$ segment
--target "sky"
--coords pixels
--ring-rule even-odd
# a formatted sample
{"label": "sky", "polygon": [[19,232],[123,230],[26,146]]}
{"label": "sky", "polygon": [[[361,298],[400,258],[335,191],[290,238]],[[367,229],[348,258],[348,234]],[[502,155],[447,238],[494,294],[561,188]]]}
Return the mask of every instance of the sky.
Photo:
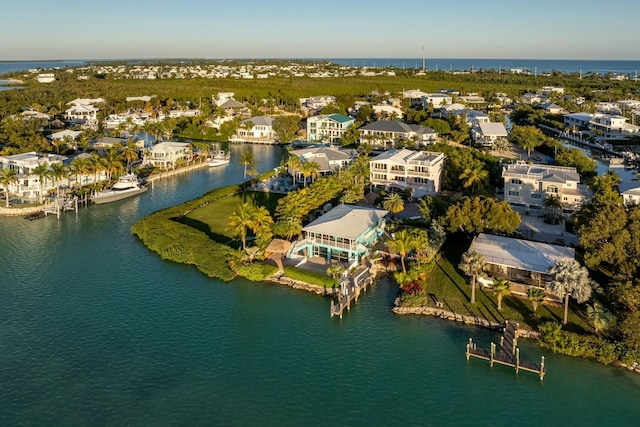
{"label": "sky", "polygon": [[401,0],[397,1],[365,0],[260,0],[120,0],[98,1],[76,0],[30,0],[5,2],[0,8],[0,61],[17,60],[53,60],[167,58],[421,58],[424,50],[426,58],[585,59],[605,59],[640,60],[640,35],[636,29],[640,12],[640,0]]}

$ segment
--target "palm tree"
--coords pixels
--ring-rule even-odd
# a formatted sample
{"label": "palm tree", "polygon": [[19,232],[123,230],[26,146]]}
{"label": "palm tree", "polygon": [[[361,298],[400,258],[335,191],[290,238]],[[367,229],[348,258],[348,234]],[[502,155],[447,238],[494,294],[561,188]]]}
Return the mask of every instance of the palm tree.
{"label": "palm tree", "polygon": [[476,252],[472,252],[466,251],[462,256],[460,267],[465,274],[472,277],[472,285],[471,304],[475,303],[475,296],[476,280],[479,275],[484,271],[487,265],[486,259],[483,255]]}
{"label": "palm tree", "polygon": [[107,171],[108,177],[107,175],[108,180],[112,180],[113,175],[117,175],[118,173],[123,171],[124,168],[121,161],[121,154],[117,149],[112,147],[105,151],[104,162],[105,170]]}
{"label": "palm tree", "polygon": [[487,179],[490,173],[485,169],[483,163],[477,162],[466,168],[459,176],[459,180],[464,180],[463,185],[464,188],[469,188],[472,195],[477,193],[478,187],[484,188]]}
{"label": "palm tree", "polygon": [[9,194],[9,189],[10,185],[18,181],[17,174],[15,170],[10,169],[4,166],[1,171],[0,180],[0,184],[3,186],[5,194],[6,205],[7,209],[10,205]]}
{"label": "palm tree", "polygon": [[548,272],[552,277],[551,281],[547,282],[547,287],[550,291],[559,296],[564,298],[564,315],[563,324],[567,324],[568,318],[568,313],[569,297],[573,297],[578,303],[586,302],[590,297],[592,292],[592,284],[587,269],[579,264],[576,260],[568,258],[559,258],[554,264]]}
{"label": "palm tree", "polygon": [[334,280],[334,286],[336,285],[338,280],[343,274],[345,270],[344,269],[340,264],[332,264],[327,268],[326,273],[329,276]]}
{"label": "palm tree", "polygon": [[494,279],[494,283],[492,287],[497,296],[498,306],[498,310],[502,310],[502,301],[503,297],[510,294],[510,283],[506,279],[502,278]]}
{"label": "palm tree", "polygon": [[59,196],[59,192],[60,188],[59,183],[60,180],[67,175],[68,169],[64,164],[60,163],[52,163],[50,173],[54,180],[54,186],[56,186],[56,195]]}
{"label": "palm tree", "polygon": [[31,173],[38,176],[39,180],[39,193],[40,203],[43,199],[43,181],[50,175],[49,166],[47,162],[39,165],[31,170]]}
{"label": "palm tree", "polygon": [[300,159],[298,156],[290,154],[286,161],[287,166],[292,176],[292,183],[295,188],[296,182],[296,178],[297,172],[300,167]]}
{"label": "palm tree", "polygon": [[122,158],[126,161],[126,166],[127,172],[130,172],[130,168],[132,163],[138,160],[138,147],[134,144],[132,140],[129,140],[126,145],[121,148],[119,153]]}
{"label": "palm tree", "polygon": [[551,195],[545,198],[543,204],[545,208],[551,211],[551,213],[555,213],[558,210],[562,210],[563,206],[562,201],[561,201],[559,196]]}
{"label": "palm tree", "polygon": [[414,248],[415,241],[412,235],[405,229],[397,232],[392,240],[387,241],[387,245],[390,252],[399,255],[401,259],[401,263],[402,267],[404,273],[406,273],[405,258]]}
{"label": "palm tree", "polygon": [[78,177],[88,175],[91,173],[92,169],[91,161],[89,159],[82,157],[75,157],[69,165],[69,169],[72,175],[74,175],[78,184]]}
{"label": "palm tree", "polygon": [[612,315],[600,302],[596,301],[592,305],[588,305],[586,310],[588,318],[594,326],[596,332],[602,331],[608,328],[612,319]]}
{"label": "palm tree", "polygon": [[274,222],[268,209],[262,205],[258,207],[254,207],[253,211],[251,214],[251,229],[255,234],[257,238],[266,237],[270,239],[272,235],[271,228]]}
{"label": "palm tree", "polygon": [[395,219],[395,214],[404,210],[404,202],[401,196],[397,193],[390,193],[384,198],[382,205],[384,209],[390,211]]}
{"label": "palm tree", "polygon": [[253,220],[252,216],[254,208],[250,203],[246,202],[240,204],[230,217],[227,226],[233,235],[240,238],[242,241],[242,247],[244,251],[246,248],[246,237],[248,228],[253,228]]}
{"label": "palm tree", "polygon": [[495,150],[499,153],[505,152],[509,150],[510,146],[510,145],[509,141],[505,138],[500,138],[495,141],[493,145]]}
{"label": "palm tree", "polygon": [[319,174],[320,168],[319,164],[315,162],[304,161],[301,166],[301,170],[303,175],[305,188],[307,184],[307,178],[311,178],[311,182],[312,181],[317,178]]}
{"label": "palm tree", "polygon": [[239,163],[244,169],[243,174],[243,190],[247,189],[246,188],[246,180],[247,174],[252,175],[258,174],[255,166],[257,161],[255,156],[253,152],[247,149],[242,152]]}
{"label": "palm tree", "polygon": [[532,303],[533,310],[535,314],[540,303],[544,301],[546,295],[544,290],[540,288],[536,287],[530,287],[527,291],[527,297]]}

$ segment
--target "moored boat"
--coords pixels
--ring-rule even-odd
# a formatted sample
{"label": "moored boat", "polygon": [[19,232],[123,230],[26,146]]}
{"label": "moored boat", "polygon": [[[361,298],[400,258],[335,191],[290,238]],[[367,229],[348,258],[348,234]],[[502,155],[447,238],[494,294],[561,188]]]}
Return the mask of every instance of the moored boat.
{"label": "moored boat", "polygon": [[102,204],[117,201],[143,193],[147,191],[147,187],[140,185],[137,175],[133,174],[128,174],[119,178],[117,182],[110,189],[97,192],[91,199],[94,204]]}
{"label": "moored boat", "polygon": [[230,153],[227,151],[222,150],[217,152],[208,160],[208,165],[211,167],[219,166],[227,164],[230,162]]}

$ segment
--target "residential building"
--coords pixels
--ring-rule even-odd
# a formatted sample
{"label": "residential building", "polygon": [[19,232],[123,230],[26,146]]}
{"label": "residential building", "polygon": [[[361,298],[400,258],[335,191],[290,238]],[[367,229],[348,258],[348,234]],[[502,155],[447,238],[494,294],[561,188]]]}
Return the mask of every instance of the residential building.
{"label": "residential building", "polygon": [[453,98],[447,94],[441,93],[430,93],[422,96],[422,106],[424,110],[428,110],[431,105],[435,109],[440,109],[442,106],[454,103],[453,102]]}
{"label": "residential building", "polygon": [[551,102],[552,103],[544,103],[537,105],[537,108],[544,109],[545,113],[552,114],[564,114],[567,112],[564,108],[559,105],[555,103]]}
{"label": "residential building", "polygon": [[589,128],[589,125],[594,115],[590,113],[582,112],[577,113],[572,113],[563,115],[564,123],[567,128],[571,128],[575,126],[578,129],[585,130]]}
{"label": "residential building", "polygon": [[17,196],[22,199],[29,199],[33,200],[39,198],[41,194],[45,194],[55,187],[53,180],[47,177],[43,177],[42,183],[38,175],[32,174],[33,170],[41,165],[49,165],[59,163],[63,163],[68,157],[51,154],[39,154],[35,152],[28,152],[9,156],[0,156],[0,168],[6,168],[16,171],[16,181],[9,185],[9,193]]}
{"label": "residential building", "polygon": [[563,211],[574,211],[580,208],[583,203],[591,199],[592,193],[585,185],[579,184],[580,178],[576,168],[535,164],[518,163],[504,165],[502,174],[504,181],[504,200],[514,205],[532,209],[542,209],[546,198],[551,196],[558,197],[563,206]]}
{"label": "residential building", "polygon": [[623,199],[624,206],[636,206],[640,205],[640,182],[620,182],[618,185],[618,189]]}
{"label": "residential building", "polygon": [[590,130],[602,136],[603,139],[625,139],[640,132],[640,126],[627,123],[627,118],[623,116],[604,114],[594,114],[591,119],[589,126]]}
{"label": "residential building", "polygon": [[229,138],[229,142],[236,143],[241,143],[245,142],[267,144],[276,144],[278,141],[278,137],[276,133],[273,129],[274,118],[263,116],[257,116],[242,121],[240,125],[237,129],[234,135]]}
{"label": "residential building", "polygon": [[477,110],[470,110],[466,116],[466,122],[469,126],[473,126],[477,125],[481,123],[489,123],[490,121],[488,114]]}
{"label": "residential building", "polygon": [[418,89],[414,90],[407,90],[403,91],[402,95],[403,99],[410,98],[410,106],[422,106],[424,97],[430,95]]}
{"label": "residential building", "polygon": [[380,120],[365,125],[359,128],[360,134],[360,143],[365,142],[373,146],[381,146],[386,148],[389,144],[393,148],[400,142],[410,142],[416,145],[426,146],[437,142],[438,136],[434,130],[425,126],[414,124],[409,124],[395,120]]}
{"label": "residential building", "polygon": [[340,114],[333,114],[329,115],[323,115],[308,117],[307,120],[307,142],[318,142],[322,141],[331,142],[339,142],[344,135],[348,127],[352,125],[355,121],[354,118]]}
{"label": "residential building", "polygon": [[289,251],[290,256],[297,257],[322,257],[328,261],[335,260],[355,266],[360,262],[361,258],[370,254],[371,248],[382,235],[385,227],[385,217],[389,212],[385,210],[344,204],[340,204],[322,215],[302,229],[302,239],[296,242]]}
{"label": "residential building", "polygon": [[387,189],[394,188],[402,190],[409,189],[416,198],[426,195],[434,195],[439,192],[442,172],[444,167],[445,154],[426,151],[417,151],[405,149],[394,149],[383,153],[370,160],[370,181],[373,186]]}
{"label": "residential building", "polygon": [[96,107],[91,105],[76,105],[66,110],[64,115],[64,119],[69,122],[73,125],[80,124],[90,124],[97,123],[97,114],[100,110]]}
{"label": "residential building", "polygon": [[372,107],[375,115],[379,118],[384,118],[386,117],[394,119],[403,117],[403,113],[402,109],[386,104],[382,104],[378,105],[373,105]]}
{"label": "residential building", "polygon": [[180,142],[168,141],[166,142],[162,142],[152,146],[144,152],[143,157],[142,165],[149,165],[163,169],[172,168],[176,166],[179,161],[190,161],[192,153],[191,144]]}
{"label": "residential building", "polygon": [[447,118],[452,115],[461,115],[467,113],[467,108],[464,104],[458,103],[454,103],[452,104],[448,104],[443,106],[440,110],[440,116],[443,118]]}
{"label": "residential building", "polygon": [[[335,146],[322,146],[318,147],[311,147],[290,151],[288,155],[294,155],[299,157],[302,161],[309,162],[316,162],[320,167],[319,171],[321,175],[326,175],[331,174],[349,165],[353,159],[357,157],[358,154],[356,150],[339,148]],[[299,176],[300,171],[297,171]]]}
{"label": "residential building", "polygon": [[331,104],[336,104],[336,97],[331,95],[326,95],[322,96],[314,96],[306,98],[299,98],[300,108],[308,113],[313,114],[320,112],[323,108]]}
{"label": "residential building", "polygon": [[229,99],[220,100],[217,106],[223,110],[226,116],[237,116],[247,118],[251,116],[251,110],[243,104],[233,99],[229,98]]}
{"label": "residential building", "polygon": [[52,73],[45,73],[41,74],[38,74],[35,80],[39,83],[48,83],[52,82],[56,80],[55,75]]}
{"label": "residential building", "polygon": [[483,122],[478,124],[471,129],[471,134],[474,141],[476,143],[483,146],[492,146],[497,140],[508,137],[508,133],[503,123],[499,122]]}
{"label": "residential building", "polygon": [[[575,259],[575,248],[556,245],[481,233],[473,240],[468,252],[474,252],[482,255],[488,264],[485,271],[490,276],[503,278],[509,281],[511,293],[525,297],[529,288],[534,287],[545,289],[545,283],[550,280],[549,271],[557,260],[566,258]],[[560,297],[547,291],[547,297],[559,301]]]}

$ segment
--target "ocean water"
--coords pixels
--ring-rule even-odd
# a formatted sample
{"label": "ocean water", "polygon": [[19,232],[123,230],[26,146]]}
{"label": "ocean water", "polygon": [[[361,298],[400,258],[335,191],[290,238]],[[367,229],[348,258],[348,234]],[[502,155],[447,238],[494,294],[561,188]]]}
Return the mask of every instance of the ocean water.
{"label": "ocean water", "polygon": [[[280,426],[369,425],[505,426],[518,425],[635,425],[640,418],[640,376],[621,369],[553,354],[523,340],[521,357],[536,360],[545,354],[548,370],[543,383],[535,375],[465,359],[464,349],[469,336],[483,346],[499,339],[495,332],[427,317],[394,315],[390,310],[397,286],[383,275],[341,319],[329,317],[329,299],[274,284],[236,280],[228,284],[204,276],[191,267],[163,261],[132,236],[129,229],[136,220],[152,212],[195,197],[212,188],[242,181],[242,171],[235,160],[224,168],[207,168],[159,182],[142,196],[108,204],[31,222],[20,218],[0,218],[0,426],[69,425],[223,425],[227,426],[268,425]],[[277,147],[249,146],[259,159],[260,172],[278,166],[282,153]],[[245,147],[231,146],[234,160]]]}
{"label": "ocean water", "polygon": [[[594,73],[605,74],[610,73],[630,75],[635,76],[640,69],[640,60],[587,60],[535,59],[481,59],[459,58],[433,58],[425,57],[424,64],[426,70],[433,71],[438,70],[443,71],[494,70],[508,71],[512,69],[520,69],[528,71],[532,74],[550,72],[555,70],[567,73]],[[389,67],[413,69],[423,69],[423,58],[303,58],[303,60],[326,61],[346,66],[365,67]],[[45,69],[83,66],[93,61],[86,60],[68,61],[18,61],[0,62],[0,75],[15,71],[23,71],[31,69]],[[130,64],[136,64],[136,60],[126,60]],[[101,61],[106,62],[110,60]]]}

